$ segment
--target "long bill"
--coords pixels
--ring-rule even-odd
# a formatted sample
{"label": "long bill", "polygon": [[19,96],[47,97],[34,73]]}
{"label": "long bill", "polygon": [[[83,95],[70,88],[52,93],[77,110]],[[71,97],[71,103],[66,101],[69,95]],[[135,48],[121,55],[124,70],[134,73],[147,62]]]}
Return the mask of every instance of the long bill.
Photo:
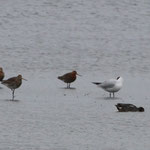
{"label": "long bill", "polygon": [[23,80],[28,81],[27,79],[22,78]]}
{"label": "long bill", "polygon": [[78,76],[83,76],[81,75],[77,73]]}

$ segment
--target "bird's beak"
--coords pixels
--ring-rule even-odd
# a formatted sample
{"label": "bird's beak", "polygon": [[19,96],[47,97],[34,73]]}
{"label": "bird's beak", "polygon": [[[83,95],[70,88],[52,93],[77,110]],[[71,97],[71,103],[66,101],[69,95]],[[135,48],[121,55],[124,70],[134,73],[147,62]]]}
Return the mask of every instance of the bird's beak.
{"label": "bird's beak", "polygon": [[77,73],[78,76],[83,76],[81,75]]}
{"label": "bird's beak", "polygon": [[23,78],[21,78],[26,81],[28,80]]}

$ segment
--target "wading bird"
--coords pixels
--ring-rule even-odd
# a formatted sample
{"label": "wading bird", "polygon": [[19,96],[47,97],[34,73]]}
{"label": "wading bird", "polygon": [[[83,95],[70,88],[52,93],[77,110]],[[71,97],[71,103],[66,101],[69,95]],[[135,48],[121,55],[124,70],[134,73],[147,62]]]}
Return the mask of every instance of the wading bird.
{"label": "wading bird", "polygon": [[5,75],[4,76],[3,68],[0,67],[0,81],[2,81]]}
{"label": "wading bird", "polygon": [[73,71],[68,73],[67,73],[61,76],[58,76],[58,80],[59,79],[65,82],[66,84],[67,82],[67,88],[70,88],[70,84],[76,80],[76,75],[82,76],[80,75],[75,71]]}
{"label": "wading bird", "polygon": [[2,84],[6,86],[10,89],[12,90],[12,100],[14,100],[14,95],[15,89],[19,88],[20,87],[22,83],[22,79],[28,81],[26,79],[22,78],[22,75],[18,75],[17,77],[13,77],[6,80],[4,80],[3,79]]}

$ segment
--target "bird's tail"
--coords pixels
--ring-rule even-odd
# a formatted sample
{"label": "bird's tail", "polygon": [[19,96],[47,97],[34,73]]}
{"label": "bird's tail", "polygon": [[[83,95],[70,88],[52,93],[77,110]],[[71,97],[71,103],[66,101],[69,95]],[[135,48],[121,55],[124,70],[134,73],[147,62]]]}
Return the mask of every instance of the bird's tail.
{"label": "bird's tail", "polygon": [[92,82],[93,84],[100,85],[102,83],[100,82]]}
{"label": "bird's tail", "polygon": [[7,80],[2,80],[1,83],[2,84],[6,85],[5,84],[6,82],[5,81]]}
{"label": "bird's tail", "polygon": [[63,77],[62,76],[58,76],[58,79],[63,80]]}

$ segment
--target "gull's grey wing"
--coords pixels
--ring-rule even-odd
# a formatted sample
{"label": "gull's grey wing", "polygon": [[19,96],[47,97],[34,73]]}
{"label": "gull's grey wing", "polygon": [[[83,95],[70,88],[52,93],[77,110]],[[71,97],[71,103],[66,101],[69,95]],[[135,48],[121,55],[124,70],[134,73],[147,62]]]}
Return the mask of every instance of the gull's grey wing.
{"label": "gull's grey wing", "polygon": [[107,80],[109,81],[105,81],[100,84],[100,88],[101,87],[105,89],[109,88],[113,88],[115,86],[116,82],[115,80]]}

